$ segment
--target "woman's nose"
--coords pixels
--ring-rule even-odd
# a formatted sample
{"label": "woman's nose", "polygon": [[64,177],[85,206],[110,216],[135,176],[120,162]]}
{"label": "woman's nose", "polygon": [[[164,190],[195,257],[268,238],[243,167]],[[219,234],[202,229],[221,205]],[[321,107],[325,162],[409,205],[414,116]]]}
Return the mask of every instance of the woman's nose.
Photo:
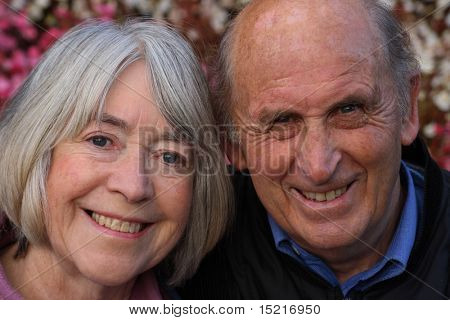
{"label": "woman's nose", "polygon": [[129,203],[134,203],[148,201],[154,197],[154,189],[150,175],[141,171],[142,165],[141,161],[143,161],[142,156],[139,155],[139,151],[134,154],[128,154],[120,159],[118,159],[116,165],[112,170],[108,179],[107,188],[112,192],[117,192],[123,195]]}

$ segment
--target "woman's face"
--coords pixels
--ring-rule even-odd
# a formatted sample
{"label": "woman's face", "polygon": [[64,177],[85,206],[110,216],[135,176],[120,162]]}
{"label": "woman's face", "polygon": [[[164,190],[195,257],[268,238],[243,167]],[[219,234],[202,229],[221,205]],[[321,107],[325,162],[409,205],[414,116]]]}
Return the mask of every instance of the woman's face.
{"label": "woman's face", "polygon": [[150,96],[145,64],[139,60],[126,68],[112,87],[107,97],[101,123],[93,122],[75,139],[61,142],[54,150],[47,182],[48,207],[47,218],[47,232],[52,250],[58,258],[67,257],[70,272],[79,272],[83,276],[102,285],[118,285],[123,284],[159,263],[171,250],[180,239],[188,221],[192,198],[193,178],[190,168],[193,159],[189,145],[174,139],[169,126],[158,110]]}

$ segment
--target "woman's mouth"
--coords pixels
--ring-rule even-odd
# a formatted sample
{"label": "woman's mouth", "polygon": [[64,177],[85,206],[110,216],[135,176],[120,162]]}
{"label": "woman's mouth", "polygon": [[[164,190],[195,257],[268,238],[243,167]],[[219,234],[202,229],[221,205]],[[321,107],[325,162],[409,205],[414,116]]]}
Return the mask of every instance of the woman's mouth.
{"label": "woman's mouth", "polygon": [[130,233],[132,234],[137,233],[145,229],[149,224],[143,223],[139,223],[128,221],[121,220],[102,215],[96,212],[87,209],[83,209],[91,218],[93,220],[98,224],[104,227],[114,231],[125,233]]}

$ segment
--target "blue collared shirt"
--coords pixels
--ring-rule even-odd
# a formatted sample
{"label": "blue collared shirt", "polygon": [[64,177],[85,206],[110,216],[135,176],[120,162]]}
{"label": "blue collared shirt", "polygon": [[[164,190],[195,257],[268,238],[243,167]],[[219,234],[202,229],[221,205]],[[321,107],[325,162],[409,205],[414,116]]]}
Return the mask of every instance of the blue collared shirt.
{"label": "blue collared shirt", "polygon": [[401,173],[406,180],[407,192],[406,200],[402,211],[400,220],[390,245],[384,257],[379,260],[375,265],[368,270],[357,274],[340,284],[332,270],[319,258],[311,254],[302,248],[290,238],[284,230],[268,215],[270,225],[276,246],[279,251],[289,255],[302,264],[308,267],[330,283],[332,286],[340,287],[345,298],[352,289],[364,290],[377,283],[396,276],[402,273],[406,268],[411,251],[414,244],[418,217],[418,210],[423,206],[423,187],[414,184],[413,175],[418,179],[423,180],[423,176],[415,170],[402,161],[401,166]]}

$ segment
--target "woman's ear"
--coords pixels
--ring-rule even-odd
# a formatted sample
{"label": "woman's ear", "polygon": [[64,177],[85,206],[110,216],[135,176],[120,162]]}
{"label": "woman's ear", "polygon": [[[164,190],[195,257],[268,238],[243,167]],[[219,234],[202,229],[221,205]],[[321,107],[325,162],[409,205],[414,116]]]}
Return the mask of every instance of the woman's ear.
{"label": "woman's ear", "polygon": [[414,75],[410,80],[410,105],[407,113],[404,118],[402,122],[402,126],[401,139],[402,145],[408,145],[412,143],[415,139],[418,133],[419,129],[418,101],[418,97],[420,90],[420,75]]}

